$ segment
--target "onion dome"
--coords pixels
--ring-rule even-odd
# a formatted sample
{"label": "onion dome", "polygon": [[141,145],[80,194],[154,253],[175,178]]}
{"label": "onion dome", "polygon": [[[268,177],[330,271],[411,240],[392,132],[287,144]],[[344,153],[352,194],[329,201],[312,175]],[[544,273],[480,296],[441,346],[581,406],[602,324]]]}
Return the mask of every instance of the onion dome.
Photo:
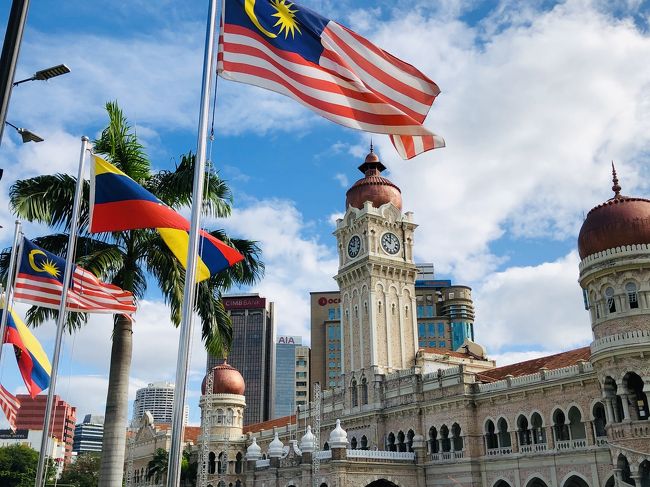
{"label": "onion dome", "polygon": [[253,437],[252,442],[249,446],[246,451],[246,460],[257,460],[261,459],[262,455],[261,447],[257,443],[255,437]]}
{"label": "onion dome", "polygon": [[[216,366],[209,372],[213,374],[213,394],[229,394],[244,395],[245,389],[245,383],[243,378],[239,371],[225,362],[224,363]],[[206,395],[205,387],[207,376],[203,381],[201,388],[202,394]]]}
{"label": "onion dome", "polygon": [[279,439],[278,434],[276,431],[273,441],[269,444],[268,453],[269,458],[281,458],[284,453],[284,445]]}
{"label": "onion dome", "polygon": [[343,430],[340,424],[340,419],[336,419],[336,428],[330,433],[329,442],[330,448],[347,448],[348,442],[347,435],[347,431]]}
{"label": "onion dome", "polygon": [[578,241],[579,254],[581,259],[593,254],[618,247],[637,244],[650,244],[650,200],[646,199],[620,195],[621,188],[612,162],[613,187],[614,196],[610,199],[592,209],[588,214],[580,230]]}
{"label": "onion dome", "polygon": [[300,450],[305,453],[311,453],[316,450],[315,437],[311,430],[311,426],[307,425],[307,430],[305,434],[302,438],[300,444]]}
{"label": "onion dome", "polygon": [[402,201],[401,190],[393,183],[379,174],[387,168],[380,161],[374,151],[371,143],[370,151],[366,157],[364,162],[359,168],[365,177],[355,182],[351,188],[346,192],[346,209],[351,206],[360,209],[362,209],[366,201],[370,201],[374,207],[378,208],[383,205],[390,202],[401,211],[402,207]]}

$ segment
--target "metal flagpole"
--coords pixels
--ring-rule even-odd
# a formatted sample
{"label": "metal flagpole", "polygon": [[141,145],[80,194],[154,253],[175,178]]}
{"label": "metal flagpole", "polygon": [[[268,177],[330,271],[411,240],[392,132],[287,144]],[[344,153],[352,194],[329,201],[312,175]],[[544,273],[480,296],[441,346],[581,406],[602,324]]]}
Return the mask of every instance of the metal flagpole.
{"label": "metal flagpole", "polygon": [[21,221],[17,220],[15,222],[15,231],[7,278],[7,284],[5,294],[4,310],[0,324],[0,358],[1,358],[4,341],[6,326],[8,318],[9,307],[13,297],[14,280],[17,258],[21,225]]}
{"label": "metal flagpole", "polygon": [[83,177],[86,153],[89,143],[89,139],[83,135],[81,148],[79,165],[73,205],[72,219],[70,225],[63,284],[57,322],[55,345],[53,354],[51,374],[43,426],[43,431],[38,462],[35,487],[42,487],[44,483],[44,471],[47,452],[47,446],[49,442],[49,433],[60,352],[62,343],[62,337],[66,319],[66,302],[73,269],[78,221],[83,185]]}
{"label": "metal flagpole", "polygon": [[210,0],[206,32],[198,134],[197,152],[194,172],[192,213],[185,282],[176,376],[170,450],[168,464],[167,487],[177,487],[180,483],[180,472],[182,449],[183,427],[183,416],[185,401],[190,349],[190,342],[192,334],[194,301],[195,301],[197,257],[198,258],[200,221],[202,206],[205,171],[208,123],[209,111],[209,100],[214,73],[213,66],[214,40],[217,13],[216,0]]}

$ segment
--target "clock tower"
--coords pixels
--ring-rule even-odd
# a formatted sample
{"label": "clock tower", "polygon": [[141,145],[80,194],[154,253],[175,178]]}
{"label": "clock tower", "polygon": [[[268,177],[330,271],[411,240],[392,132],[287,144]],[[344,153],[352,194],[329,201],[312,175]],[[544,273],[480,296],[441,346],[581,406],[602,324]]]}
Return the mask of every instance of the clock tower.
{"label": "clock tower", "polygon": [[347,191],[345,216],[337,221],[336,235],[339,258],[339,269],[335,278],[340,289],[341,307],[342,376],[346,387],[371,381],[375,374],[384,374],[414,366],[418,346],[415,283],[417,269],[413,260],[413,232],[417,226],[412,220],[412,212],[402,213],[401,191],[395,184],[380,175],[385,168],[372,148],[359,169],[365,175]]}

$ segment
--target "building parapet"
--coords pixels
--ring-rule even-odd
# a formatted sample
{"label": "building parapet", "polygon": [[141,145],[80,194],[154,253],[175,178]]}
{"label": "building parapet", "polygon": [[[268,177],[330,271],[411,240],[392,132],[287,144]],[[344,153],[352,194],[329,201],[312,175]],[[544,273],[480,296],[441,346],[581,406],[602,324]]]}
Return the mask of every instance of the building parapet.
{"label": "building parapet", "polygon": [[256,468],[266,468],[270,467],[270,459],[261,459],[256,461]]}
{"label": "building parapet", "polygon": [[573,377],[587,373],[593,372],[593,367],[591,363],[582,361],[581,363],[561,368],[550,370],[545,370],[538,372],[517,377],[508,377],[504,379],[489,383],[483,383],[477,384],[478,392],[481,393],[490,392],[537,383],[543,381],[555,380]]}
{"label": "building parapet", "polygon": [[524,445],[520,445],[519,450],[520,453],[524,454],[537,453],[544,452],[548,450],[548,445],[545,443],[538,443],[536,444]]}
{"label": "building parapet", "polygon": [[619,423],[613,423],[607,427],[613,440],[637,439],[642,438],[650,438],[650,423],[646,420],[642,420],[638,421],[626,421]]}
{"label": "building parapet", "polygon": [[460,459],[464,459],[464,451],[453,451],[447,452],[431,453],[431,461],[438,462],[454,461]]}
{"label": "building parapet", "polygon": [[313,453],[314,457],[320,460],[328,460],[332,458],[332,451],[330,450],[323,450],[319,451]]}
{"label": "building parapet", "polygon": [[587,267],[601,262],[598,262],[608,260],[613,257],[619,257],[627,255],[632,256],[641,253],[647,258],[648,251],[650,250],[650,245],[646,244],[637,244],[620,247],[618,247],[595,253],[584,258],[579,264],[579,271],[582,272]]}
{"label": "building parapet", "polygon": [[365,450],[357,449],[353,450],[347,449],[347,458],[354,458],[377,459],[385,460],[408,461],[415,461],[415,452],[395,452],[391,451],[369,450]]}
{"label": "building parapet", "polygon": [[593,341],[590,346],[592,355],[606,351],[609,349],[632,345],[646,345],[650,344],[650,330],[633,330],[603,337]]}
{"label": "building parapet", "polygon": [[567,450],[583,449],[587,447],[587,439],[573,439],[571,440],[556,441],[555,448],[560,451]]}

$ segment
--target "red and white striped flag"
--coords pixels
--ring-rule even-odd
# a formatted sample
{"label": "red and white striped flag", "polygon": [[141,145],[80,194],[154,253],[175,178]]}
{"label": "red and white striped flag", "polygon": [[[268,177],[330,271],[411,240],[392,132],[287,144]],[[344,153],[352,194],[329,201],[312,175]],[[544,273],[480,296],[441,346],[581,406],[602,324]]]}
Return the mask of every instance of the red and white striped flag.
{"label": "red and white striped flag", "polygon": [[[63,286],[63,278],[65,263],[61,258],[40,248],[24,237],[22,257],[15,284],[14,299],[18,301],[49,308],[59,308]],[[68,291],[66,310],[70,311],[98,313],[123,314],[128,315],[136,311],[132,293],[113,285],[101,282],[93,273],[76,265],[72,277],[72,285]]]}
{"label": "red and white striped flag", "polygon": [[9,423],[11,429],[15,432],[16,430],[16,418],[18,410],[20,407],[20,401],[14,396],[10,393],[0,384],[0,407],[4,413]]}
{"label": "red and white striped flag", "polygon": [[245,0],[225,0],[219,43],[218,66],[219,74],[224,78],[254,85],[284,94],[303,104],[324,117],[345,126],[369,132],[388,134],[402,158],[409,159],[425,151],[445,146],[444,140],[424,127],[423,123],[433,102],[440,91],[437,85],[417,69],[377,47],[364,38],[341,25],[287,0],[276,0],[252,2]]}

